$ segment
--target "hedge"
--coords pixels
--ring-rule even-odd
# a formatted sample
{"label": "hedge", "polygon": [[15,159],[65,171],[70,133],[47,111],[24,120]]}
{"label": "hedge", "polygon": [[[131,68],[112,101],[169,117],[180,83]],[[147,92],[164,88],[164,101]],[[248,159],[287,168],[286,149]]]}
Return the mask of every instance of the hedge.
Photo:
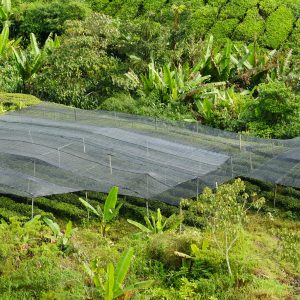
{"label": "hedge", "polygon": [[263,33],[264,32],[265,22],[263,18],[259,15],[258,8],[253,8],[248,11],[246,16],[243,22],[238,25],[234,33],[234,39],[241,40],[248,42],[252,42],[255,38],[259,38]]}
{"label": "hedge", "polygon": [[196,37],[203,37],[206,33],[213,25],[215,23],[218,11],[217,8],[209,6],[204,6],[204,7],[192,13],[190,17],[186,22],[187,26],[188,32],[195,34]]}
{"label": "hedge", "polygon": [[266,23],[266,31],[262,41],[265,46],[271,48],[275,49],[279,47],[287,38],[293,27],[294,17],[292,11],[288,8],[284,6],[280,6],[277,10],[268,17]]}
{"label": "hedge", "polygon": [[[5,197],[0,197],[0,205],[1,209],[5,209],[13,212],[14,213],[10,216],[20,215],[19,216],[31,217],[32,213],[32,208],[31,204],[28,203],[28,204],[16,202],[13,200],[9,198]],[[36,207],[34,207],[34,214],[36,215],[40,215],[49,217],[53,217],[54,216],[50,213],[46,212]]]}
{"label": "hedge", "polygon": [[230,38],[234,30],[237,26],[239,22],[239,20],[237,19],[226,19],[228,20],[217,21],[210,31],[207,36],[208,36],[211,34],[213,34],[215,43],[218,44],[223,44],[225,43],[227,38]]}
{"label": "hedge", "polygon": [[248,9],[250,9],[256,6],[259,0],[242,0],[244,1],[238,0],[232,0],[221,10],[220,17],[222,19],[234,18],[238,18],[240,19],[244,16]]}

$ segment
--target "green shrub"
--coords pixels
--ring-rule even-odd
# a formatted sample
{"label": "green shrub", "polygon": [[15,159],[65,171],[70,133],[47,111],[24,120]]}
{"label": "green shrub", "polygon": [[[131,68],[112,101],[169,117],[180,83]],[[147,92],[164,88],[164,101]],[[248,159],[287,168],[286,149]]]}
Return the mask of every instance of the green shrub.
{"label": "green shrub", "polygon": [[237,26],[239,22],[239,20],[234,18],[231,19],[221,20],[216,21],[214,25],[210,31],[208,37],[211,33],[214,37],[214,41],[215,39],[216,44],[221,45],[226,42],[226,39],[231,37],[231,35]]}
{"label": "green shrub", "polygon": [[271,14],[277,9],[278,5],[279,5],[278,0],[261,0],[259,3],[260,14],[265,18]]}
{"label": "green shrub", "polygon": [[122,112],[131,113],[135,113],[137,110],[137,104],[136,102],[130,95],[121,93],[122,94],[116,94],[112,97],[108,98],[103,101],[99,107],[100,109],[104,110]]}
{"label": "green shrub", "polygon": [[35,201],[35,205],[40,208],[47,211],[51,212],[56,216],[61,218],[75,220],[75,221],[79,221],[87,217],[87,213],[86,210],[78,208],[77,206],[67,203],[61,202],[57,200],[50,199],[44,198],[36,198]]}
{"label": "green shrub", "polygon": [[251,42],[258,38],[263,34],[264,30],[264,21],[262,17],[260,16],[257,8],[253,8],[249,10],[248,10],[246,16],[243,21],[237,27],[234,33],[234,38],[238,40],[242,40],[247,42]]}
{"label": "green shrub", "polygon": [[105,8],[109,5],[110,1],[111,0],[85,0],[85,2],[87,2],[89,4],[93,11],[97,12],[101,12],[105,11]]}
{"label": "green shrub", "polygon": [[[31,204],[20,203],[16,202],[9,198],[5,197],[1,196],[3,197],[0,197],[0,207],[10,211],[14,213],[10,216],[18,216],[31,217],[32,213],[32,208]],[[48,213],[36,207],[35,209],[34,207],[34,214],[36,215],[40,215],[49,217],[53,217],[51,213]],[[4,218],[7,220],[7,217]],[[6,213],[8,212],[7,210]]]}
{"label": "green shrub", "polygon": [[208,6],[206,5],[192,13],[186,22],[186,24],[188,32],[193,34],[197,37],[195,38],[200,38],[204,37],[207,31],[212,27],[215,22],[217,15],[218,11],[216,7]]}
{"label": "green shrub", "polygon": [[256,6],[259,1],[260,0],[242,0],[244,1],[236,0],[232,0],[227,3],[225,7],[223,7],[221,11],[220,16],[221,19],[234,18],[243,18],[247,10],[252,8]]}
{"label": "green shrub", "polygon": [[287,38],[293,27],[294,17],[292,11],[284,6],[281,6],[267,18],[266,23],[266,31],[263,37],[263,44],[268,47],[275,49],[279,47]]}
{"label": "green shrub", "polygon": [[185,253],[190,253],[190,246],[192,243],[196,244],[200,244],[201,240],[201,234],[195,230],[190,231],[185,231],[180,235],[173,233],[163,233],[159,235],[155,235],[151,240],[149,244],[148,253],[150,258],[159,261],[164,264],[165,267],[178,270],[182,264],[182,258],[175,254],[174,251]]}
{"label": "green shrub", "polygon": [[23,216],[19,213],[15,211],[11,210],[10,210],[6,208],[1,207],[0,210],[0,220],[9,221],[10,218],[13,217],[21,217]]}
{"label": "green shrub", "polygon": [[[120,18],[123,19],[133,19],[139,15],[141,6],[143,4],[143,0],[128,0],[126,1],[122,1],[123,3],[121,9],[117,9],[115,15]],[[114,1],[110,3],[118,2],[119,1]]]}
{"label": "green shrub", "polygon": [[[298,197],[294,197],[283,195],[277,194],[276,197],[275,203],[276,207],[282,208],[282,209],[293,212],[298,213],[300,212],[300,202]],[[274,200],[274,193],[272,192],[263,192],[262,195],[271,203],[269,204],[273,204]]]}
{"label": "green shrub", "polygon": [[259,95],[255,101],[248,102],[245,109],[242,113],[241,117],[247,124],[247,129],[249,133],[268,138],[272,137],[275,138],[292,138],[300,135],[300,122],[299,120],[300,104],[299,96],[293,92],[291,88],[287,87],[283,82],[272,82],[265,84],[260,84],[258,87],[258,91]]}
{"label": "green shrub", "polygon": [[207,3],[212,6],[217,7],[221,7],[225,5],[228,1],[229,0],[208,0]]}
{"label": "green shrub", "polygon": [[85,2],[77,1],[59,1],[55,1],[41,2],[35,2],[25,6],[19,31],[19,34],[26,37],[31,33],[35,33],[39,40],[45,41],[48,36],[51,32],[55,34],[61,35],[64,31],[64,22],[67,20],[80,20],[85,18],[90,12],[89,8]]}

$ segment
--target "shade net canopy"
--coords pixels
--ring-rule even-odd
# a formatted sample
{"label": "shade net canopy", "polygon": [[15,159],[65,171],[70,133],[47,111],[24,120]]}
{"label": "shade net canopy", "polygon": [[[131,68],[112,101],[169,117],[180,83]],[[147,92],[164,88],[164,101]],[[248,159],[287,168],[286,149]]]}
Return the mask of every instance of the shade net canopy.
{"label": "shade net canopy", "polygon": [[86,190],[106,192],[114,185],[119,187],[120,194],[162,201],[176,205],[181,198],[195,197],[206,186],[212,187],[239,176],[268,181],[279,184],[300,188],[300,139],[284,140],[270,140],[251,137],[210,128],[197,123],[175,122],[120,113],[99,111],[86,111],[51,103],[46,102],[0,116],[0,193],[13,194],[25,197],[35,197]]}

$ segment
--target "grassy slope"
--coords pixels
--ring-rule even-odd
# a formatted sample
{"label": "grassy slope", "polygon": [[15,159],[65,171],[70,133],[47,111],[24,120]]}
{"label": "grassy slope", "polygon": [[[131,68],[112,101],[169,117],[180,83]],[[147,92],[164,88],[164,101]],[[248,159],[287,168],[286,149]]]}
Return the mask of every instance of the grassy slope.
{"label": "grassy slope", "polygon": [[[130,245],[135,248],[135,258],[128,281],[141,280],[147,278],[152,278],[156,280],[156,287],[142,293],[148,299],[185,299],[180,296],[183,292],[180,287],[175,287],[167,281],[178,272],[168,270],[168,267],[161,267],[174,263],[174,250],[183,250],[186,240],[194,240],[200,243],[201,235],[198,229],[187,226],[182,236],[166,234],[152,241],[132,239],[132,233],[137,230],[127,223],[124,217],[139,220],[146,212],[144,200],[130,199],[125,201],[125,206],[121,213],[121,218],[113,225],[107,239],[101,236],[94,221],[87,222],[87,213],[80,204],[76,194],[52,196],[50,199],[44,198],[36,202],[36,213],[52,213],[64,229],[67,219],[72,218],[77,224],[78,230],[73,239],[74,245],[80,255],[46,257],[45,259],[52,259],[57,268],[57,272],[62,271],[61,278],[67,278],[72,275],[68,289],[62,279],[52,293],[71,293],[73,299],[80,299],[82,293],[87,293],[92,297],[93,291],[84,288],[83,282],[88,282],[88,278],[84,273],[82,267],[82,260],[90,261],[94,258],[99,258],[99,263],[104,266],[109,261],[116,262],[122,250]],[[234,261],[241,266],[240,275],[245,274],[245,278],[241,277],[234,286],[223,288],[231,299],[296,299],[299,295],[299,274],[300,270],[287,261],[281,260],[278,251],[278,238],[273,230],[286,229],[300,230],[300,221],[283,219],[280,214],[272,221],[263,214],[251,215],[248,227],[243,237],[233,253]],[[26,199],[16,198],[10,201],[15,203],[15,207],[10,212],[17,211],[17,215],[30,215],[30,205]],[[18,297],[24,292],[34,293],[31,289],[35,289],[35,280],[41,279],[30,278],[32,287],[28,286],[18,288],[4,299],[23,299]],[[8,282],[17,276],[22,282],[24,275],[18,273],[18,269],[12,271],[4,272],[3,278]],[[90,192],[91,204],[103,203],[103,197]],[[176,212],[176,208],[162,204],[162,210],[166,213]],[[0,212],[7,205],[3,197],[0,201]],[[80,284],[77,291],[72,280],[79,281]],[[18,205],[28,205],[27,210],[22,211]],[[150,208],[156,209],[157,203],[150,203]],[[25,259],[31,268],[31,256]],[[143,299],[141,291],[134,299]],[[4,291],[3,286],[0,279],[0,291]],[[170,241],[175,239],[179,239],[174,245]],[[58,274],[54,272],[49,275],[54,277]],[[59,208],[56,203],[61,203]],[[189,248],[184,250],[188,252]]]}
{"label": "grassy slope", "polygon": [[41,100],[40,100],[34,96],[26,94],[8,93],[6,93],[0,92],[0,114],[9,111],[30,106],[35,105],[41,102]]}

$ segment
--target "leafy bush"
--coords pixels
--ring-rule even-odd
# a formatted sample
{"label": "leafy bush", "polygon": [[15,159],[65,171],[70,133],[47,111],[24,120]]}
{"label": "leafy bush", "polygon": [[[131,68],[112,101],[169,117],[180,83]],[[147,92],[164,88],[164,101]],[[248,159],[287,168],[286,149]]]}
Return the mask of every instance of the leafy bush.
{"label": "leafy bush", "polygon": [[[0,207],[6,210],[3,211],[4,214],[5,212],[4,217],[7,221],[7,210],[8,210],[14,213],[9,217],[16,216],[23,216],[28,218],[31,217],[32,213],[32,209],[31,204],[20,203],[16,202],[9,198],[5,197],[1,196],[3,197],[0,197]],[[39,215],[51,217],[53,215],[38,208],[34,208],[34,213]]]}
{"label": "leafy bush", "polygon": [[225,19],[232,18],[243,18],[243,17],[248,9],[250,9],[256,6],[259,1],[260,0],[246,0],[242,1],[238,0],[231,0],[225,5],[221,11],[220,16],[220,17]]}
{"label": "leafy bush", "polygon": [[219,45],[221,45],[226,42],[226,39],[231,37],[232,34],[237,26],[239,22],[239,20],[234,18],[231,19],[219,20],[215,22],[209,33],[210,34],[212,34],[215,38],[216,43]]}
{"label": "leafy bush", "polygon": [[98,107],[102,99],[111,95],[119,88],[119,84],[123,84],[122,77],[117,77],[123,65],[119,65],[117,59],[107,53],[109,47],[119,35],[119,31],[116,22],[109,17],[101,14],[95,14],[83,21],[73,21],[68,23],[65,36],[62,40],[61,47],[56,50],[51,57],[39,76],[35,79],[34,84],[35,92],[42,98],[65,104],[72,105],[83,108],[94,108]]}
{"label": "leafy bush", "polygon": [[267,84],[262,84],[258,86],[258,97],[255,101],[248,103],[248,108],[243,112],[244,116],[241,118],[244,118],[248,124],[248,129],[250,133],[255,133],[260,136],[266,137],[287,138],[295,137],[300,135],[300,124],[299,120],[300,104],[300,100],[298,96],[292,92],[291,88],[286,87],[283,82],[271,82]]}
{"label": "leafy bush", "polygon": [[205,36],[207,31],[212,27],[214,23],[217,16],[218,11],[216,7],[208,6],[204,6],[191,13],[190,17],[187,19],[186,24],[188,32],[195,35],[197,38],[201,38]]}
{"label": "leafy bush", "polygon": [[291,10],[284,6],[280,6],[275,12],[270,15],[266,21],[266,31],[263,38],[263,43],[268,47],[275,49],[279,47],[287,38],[292,29],[294,20],[294,16]]}
{"label": "leafy bush", "polygon": [[71,204],[61,202],[56,200],[52,200],[45,198],[36,198],[34,204],[38,207],[51,212],[57,216],[63,218],[79,221],[87,216],[86,210],[80,209],[76,206]]}
{"label": "leafy bush", "polygon": [[177,252],[190,253],[190,246],[192,243],[199,244],[201,243],[201,234],[195,230],[190,231],[186,230],[181,234],[169,233],[169,232],[154,236],[150,241],[148,250],[149,256],[152,259],[162,262],[167,268],[176,269],[178,270],[182,264],[182,258],[174,253]]}
{"label": "leafy bush", "polygon": [[242,40],[247,42],[251,42],[258,38],[263,34],[264,30],[265,23],[263,18],[260,16],[257,8],[253,8],[249,10],[248,9],[246,16],[243,21],[239,24],[235,30],[234,34],[234,38],[238,40]]}
{"label": "leafy bush", "polygon": [[19,30],[19,34],[25,37],[29,36],[30,33],[35,33],[40,41],[45,41],[50,33],[61,35],[64,31],[64,22],[67,20],[81,20],[85,18],[90,12],[89,8],[85,2],[77,1],[65,1],[55,0],[57,1],[44,2],[40,1],[31,3],[23,8],[22,21]]}

